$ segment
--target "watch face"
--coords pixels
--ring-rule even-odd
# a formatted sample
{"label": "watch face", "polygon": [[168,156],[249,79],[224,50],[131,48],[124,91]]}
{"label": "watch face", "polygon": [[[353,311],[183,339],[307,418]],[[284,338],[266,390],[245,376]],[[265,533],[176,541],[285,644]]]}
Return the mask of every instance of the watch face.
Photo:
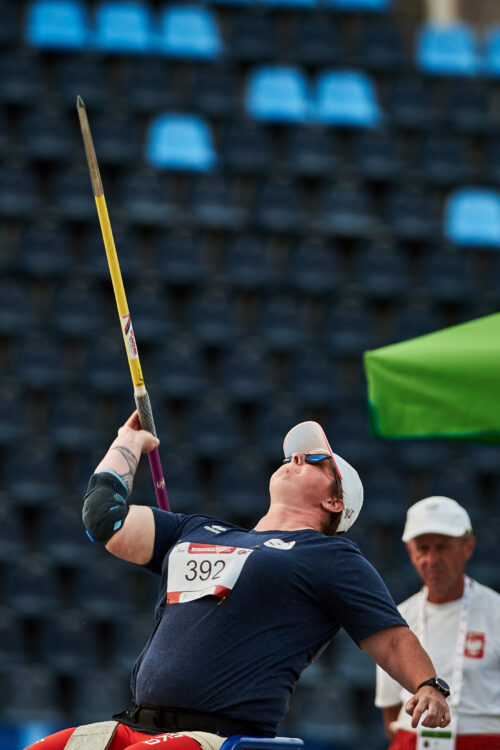
{"label": "watch face", "polygon": [[440,678],[436,678],[436,682],[442,689],[447,691],[449,690],[449,686],[448,685],[444,680]]}

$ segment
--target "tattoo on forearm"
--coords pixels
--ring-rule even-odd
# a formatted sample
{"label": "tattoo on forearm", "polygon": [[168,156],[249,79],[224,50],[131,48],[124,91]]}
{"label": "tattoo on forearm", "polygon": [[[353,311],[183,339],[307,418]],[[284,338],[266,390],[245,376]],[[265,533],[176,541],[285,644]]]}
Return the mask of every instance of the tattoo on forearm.
{"label": "tattoo on forearm", "polygon": [[124,473],[119,473],[119,476],[122,478],[126,485],[129,493],[131,492],[135,474],[138,464],[138,460],[130,449],[124,446],[117,445],[112,448],[119,452],[124,458],[130,470]]}

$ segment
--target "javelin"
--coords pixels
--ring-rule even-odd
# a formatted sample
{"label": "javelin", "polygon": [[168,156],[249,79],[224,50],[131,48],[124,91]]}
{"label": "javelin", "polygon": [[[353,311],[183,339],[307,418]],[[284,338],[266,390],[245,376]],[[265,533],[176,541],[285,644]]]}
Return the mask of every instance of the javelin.
{"label": "javelin", "polygon": [[[139,356],[116,250],[96,156],[88,120],[83,100],[77,96],[77,108],[87,161],[109,268],[124,341],[134,389],[134,395],[141,426],[156,436],[156,432],[149,395],[146,390],[140,363]],[[156,448],[148,454],[158,505],[163,510],[170,510],[158,448]]]}

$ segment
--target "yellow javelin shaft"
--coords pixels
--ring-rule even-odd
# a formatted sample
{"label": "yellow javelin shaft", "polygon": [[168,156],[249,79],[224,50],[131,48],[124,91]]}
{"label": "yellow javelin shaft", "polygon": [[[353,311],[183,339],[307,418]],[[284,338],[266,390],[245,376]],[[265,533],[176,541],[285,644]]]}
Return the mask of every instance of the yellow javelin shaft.
{"label": "yellow javelin shaft", "polygon": [[82,99],[78,95],[77,102],[77,107],[94,196],[114,292],[130,369],[135,392],[139,396],[144,390],[144,380],[142,372],[134,333],[113,236],[98,165],[85,107]]}

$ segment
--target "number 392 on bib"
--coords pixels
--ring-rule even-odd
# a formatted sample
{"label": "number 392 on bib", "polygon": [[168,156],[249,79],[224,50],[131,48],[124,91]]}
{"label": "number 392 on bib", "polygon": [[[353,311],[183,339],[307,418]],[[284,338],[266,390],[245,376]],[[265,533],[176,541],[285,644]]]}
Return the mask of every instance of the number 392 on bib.
{"label": "number 392 on bib", "polygon": [[224,599],[228,596],[236,583],[246,562],[254,550],[243,548],[192,542],[179,542],[173,548],[169,557],[169,565],[167,581],[167,604],[184,603],[211,595]]}

